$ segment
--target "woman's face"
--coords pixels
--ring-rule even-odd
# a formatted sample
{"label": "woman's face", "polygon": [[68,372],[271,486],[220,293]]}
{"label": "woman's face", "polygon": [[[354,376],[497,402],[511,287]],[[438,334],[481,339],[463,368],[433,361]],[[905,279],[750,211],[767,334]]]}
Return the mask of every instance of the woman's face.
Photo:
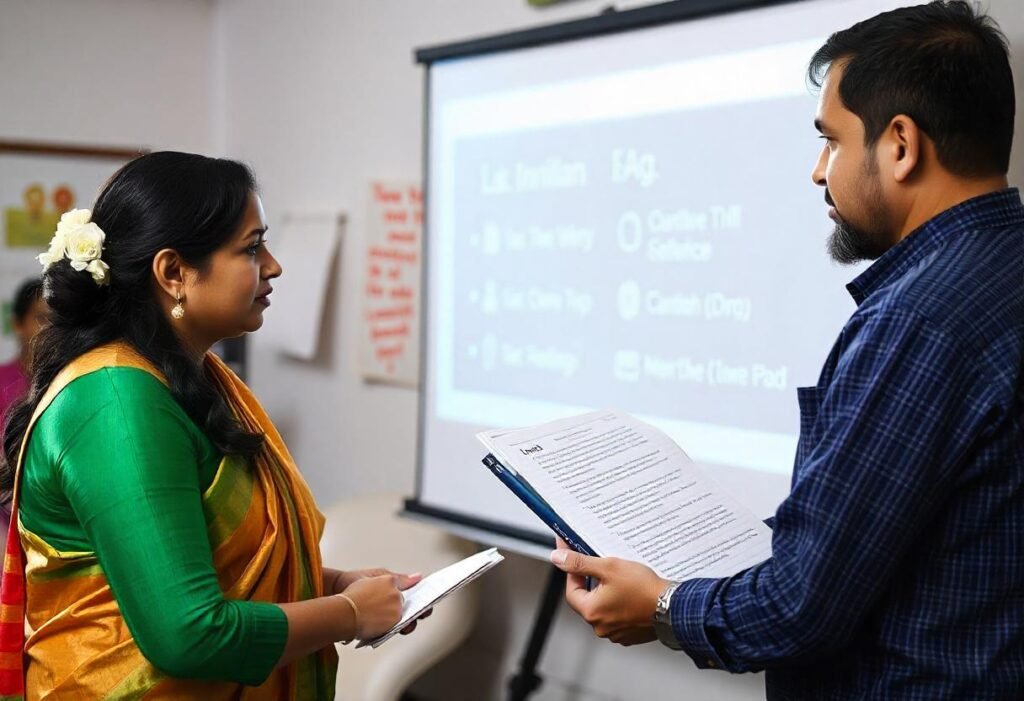
{"label": "woman's face", "polygon": [[13,330],[18,338],[23,353],[29,348],[33,339],[46,324],[48,320],[49,308],[42,296],[38,296],[34,301],[23,318],[13,320]]}
{"label": "woman's face", "polygon": [[270,305],[271,280],[281,275],[282,268],[266,247],[265,240],[267,226],[261,200],[254,192],[250,197],[241,225],[224,245],[212,254],[205,269],[200,273],[187,276],[182,295],[185,315],[177,324],[184,322],[186,333],[199,348],[207,348],[218,341],[257,330],[262,326],[264,310]]}

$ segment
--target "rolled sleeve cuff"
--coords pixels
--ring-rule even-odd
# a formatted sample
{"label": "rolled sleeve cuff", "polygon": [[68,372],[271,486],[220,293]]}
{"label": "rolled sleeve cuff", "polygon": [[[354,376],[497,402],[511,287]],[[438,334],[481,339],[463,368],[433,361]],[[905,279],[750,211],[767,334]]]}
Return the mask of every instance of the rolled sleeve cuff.
{"label": "rolled sleeve cuff", "polygon": [[690,579],[682,582],[673,594],[669,609],[673,630],[684,651],[691,657],[699,669],[727,669],[722,660],[708,639],[705,630],[705,620],[722,580],[716,579]]}
{"label": "rolled sleeve cuff", "polygon": [[247,638],[245,645],[247,653],[240,682],[252,686],[259,686],[267,680],[281,658],[288,636],[288,623],[286,615],[280,607],[274,604],[259,602],[246,602],[247,610],[246,626]]}

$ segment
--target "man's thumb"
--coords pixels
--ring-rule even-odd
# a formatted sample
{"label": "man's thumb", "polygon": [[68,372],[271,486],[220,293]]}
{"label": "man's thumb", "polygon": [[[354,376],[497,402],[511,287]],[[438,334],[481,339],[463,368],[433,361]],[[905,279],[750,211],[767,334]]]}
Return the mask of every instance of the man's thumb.
{"label": "man's thumb", "polygon": [[567,549],[558,549],[551,552],[550,559],[555,566],[564,571],[571,574],[578,574],[594,576],[598,575],[597,558],[590,557]]}

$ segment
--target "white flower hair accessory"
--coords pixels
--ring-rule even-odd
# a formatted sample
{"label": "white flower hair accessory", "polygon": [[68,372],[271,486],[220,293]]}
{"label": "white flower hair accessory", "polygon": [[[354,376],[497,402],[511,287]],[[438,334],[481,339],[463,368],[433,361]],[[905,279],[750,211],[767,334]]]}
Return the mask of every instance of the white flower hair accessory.
{"label": "white flower hair accessory", "polygon": [[48,250],[36,257],[45,270],[52,265],[66,257],[70,262],[71,267],[77,271],[88,271],[98,286],[109,285],[109,266],[101,259],[105,235],[98,225],[91,221],[91,210],[75,209],[67,212],[62,215]]}

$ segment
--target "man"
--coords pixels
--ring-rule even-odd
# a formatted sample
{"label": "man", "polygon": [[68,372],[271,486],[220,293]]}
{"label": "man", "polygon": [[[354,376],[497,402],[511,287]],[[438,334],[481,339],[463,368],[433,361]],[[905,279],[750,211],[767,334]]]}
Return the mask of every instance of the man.
{"label": "man", "polygon": [[[626,645],[658,639],[689,654],[698,665],[737,672],[765,669],[768,699],[1024,699],[1024,207],[1016,190],[1006,189],[1015,102],[1005,40],[992,21],[963,2],[949,1],[902,9],[880,15],[833,35],[812,59],[808,75],[821,88],[816,124],[825,143],[812,177],[823,188],[835,227],[828,246],[838,261],[876,260],[847,287],[858,305],[825,363],[818,386],[799,390],[802,427],[790,494],[775,513],[771,559],[729,578],[665,582],[639,563],[581,556],[560,546],[551,559],[569,574],[566,599],[602,636]],[[595,590],[584,588],[585,575],[600,581]]]}

